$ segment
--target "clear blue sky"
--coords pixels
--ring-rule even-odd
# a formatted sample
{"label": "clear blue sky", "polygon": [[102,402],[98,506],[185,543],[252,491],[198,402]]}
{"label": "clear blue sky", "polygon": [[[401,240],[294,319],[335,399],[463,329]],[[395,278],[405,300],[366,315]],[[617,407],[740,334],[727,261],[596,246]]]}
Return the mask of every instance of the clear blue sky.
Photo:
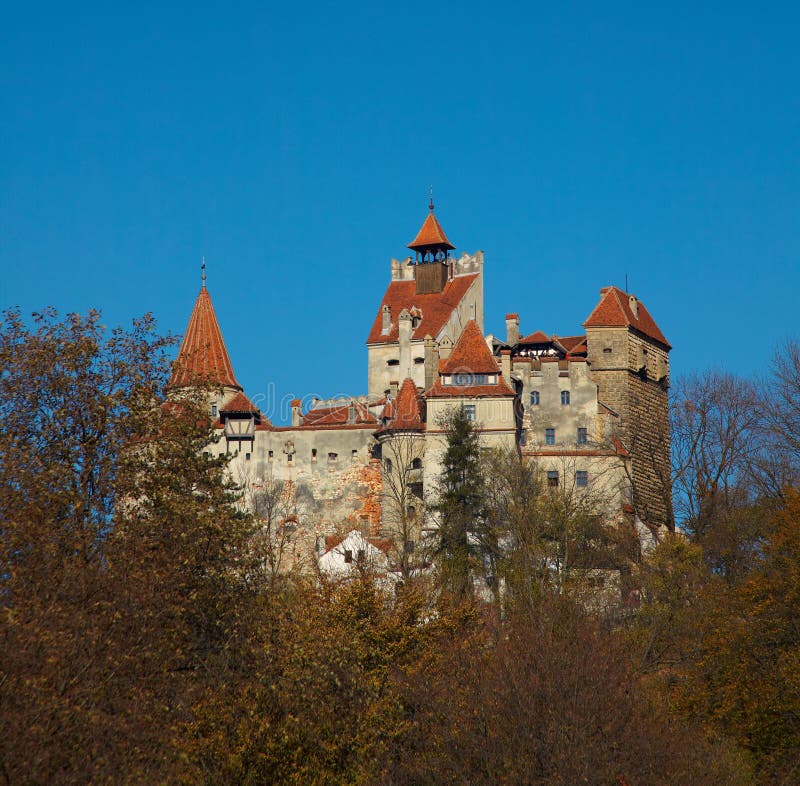
{"label": "clear blue sky", "polygon": [[428,185],[433,182],[439,219],[459,251],[486,251],[486,331],[503,334],[506,311],[519,311],[524,331],[579,332],[603,285],[629,282],[672,342],[675,373],[717,365],[741,373],[766,371],[775,344],[800,332],[800,45],[800,4],[674,3],[526,3],[300,3],[66,4],[6,3],[0,16],[0,308],[18,304],[26,313],[50,304],[65,312],[101,308],[109,325],[152,310],[163,330],[182,333],[198,290],[200,257],[206,255],[211,293],[237,375],[252,396],[274,383],[279,396],[365,391],[366,336],[389,276],[389,259],[402,256],[426,213]]}

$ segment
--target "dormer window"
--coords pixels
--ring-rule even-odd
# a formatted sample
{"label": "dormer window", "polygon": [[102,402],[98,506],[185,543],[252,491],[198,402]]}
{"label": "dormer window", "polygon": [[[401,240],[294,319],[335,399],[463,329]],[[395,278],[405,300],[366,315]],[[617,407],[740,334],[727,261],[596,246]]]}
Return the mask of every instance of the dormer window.
{"label": "dormer window", "polygon": [[444,375],[442,381],[444,385],[451,385],[461,387],[466,387],[484,385],[493,385],[497,384],[497,374],[492,374],[457,373],[450,375]]}

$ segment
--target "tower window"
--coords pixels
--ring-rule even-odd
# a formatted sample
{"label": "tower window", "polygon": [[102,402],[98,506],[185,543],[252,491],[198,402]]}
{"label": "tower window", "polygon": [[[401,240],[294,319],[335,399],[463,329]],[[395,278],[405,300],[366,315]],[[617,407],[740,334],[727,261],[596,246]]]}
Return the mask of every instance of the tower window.
{"label": "tower window", "polygon": [[570,404],[570,392],[564,389],[561,393],[561,406],[565,406]]}
{"label": "tower window", "polygon": [[579,488],[588,488],[588,472],[584,470],[576,470],[575,476],[576,486]]}
{"label": "tower window", "polygon": [[545,445],[555,445],[555,428],[545,428]]}
{"label": "tower window", "polygon": [[530,392],[530,406],[538,406],[540,403],[540,392],[537,390],[535,390]]}
{"label": "tower window", "polygon": [[213,417],[217,417],[218,413],[218,409],[217,404],[212,404],[211,409],[212,418]]}
{"label": "tower window", "polygon": [[559,486],[559,474],[557,470],[551,470],[547,472],[547,483],[548,487],[555,488]]}
{"label": "tower window", "polygon": [[588,436],[586,427],[578,427],[577,432],[577,445],[586,445],[588,441]]}

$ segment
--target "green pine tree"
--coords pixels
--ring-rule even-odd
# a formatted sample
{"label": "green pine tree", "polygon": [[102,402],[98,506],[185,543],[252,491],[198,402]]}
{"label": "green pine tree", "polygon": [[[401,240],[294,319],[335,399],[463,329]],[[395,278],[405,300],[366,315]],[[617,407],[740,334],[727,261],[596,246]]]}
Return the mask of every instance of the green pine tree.
{"label": "green pine tree", "polygon": [[440,570],[443,589],[460,601],[472,595],[472,571],[480,562],[479,538],[475,535],[483,528],[485,520],[485,504],[484,481],[481,466],[479,440],[477,430],[462,407],[453,411],[445,423],[447,446],[442,462],[442,470],[437,486],[436,501],[432,509],[439,517],[439,527],[435,552]]}

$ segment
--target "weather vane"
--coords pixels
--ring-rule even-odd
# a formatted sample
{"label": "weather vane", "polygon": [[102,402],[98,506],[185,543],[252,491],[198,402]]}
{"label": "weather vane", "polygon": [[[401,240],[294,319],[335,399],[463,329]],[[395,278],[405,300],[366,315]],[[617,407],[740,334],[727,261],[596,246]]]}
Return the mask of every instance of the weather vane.
{"label": "weather vane", "polygon": [[201,270],[201,275],[202,287],[205,288],[206,284],[206,268],[205,259],[203,255],[202,259]]}
{"label": "weather vane", "polygon": [[429,207],[430,211],[434,211],[433,192],[433,188],[432,183],[429,188],[430,196],[430,200]]}

